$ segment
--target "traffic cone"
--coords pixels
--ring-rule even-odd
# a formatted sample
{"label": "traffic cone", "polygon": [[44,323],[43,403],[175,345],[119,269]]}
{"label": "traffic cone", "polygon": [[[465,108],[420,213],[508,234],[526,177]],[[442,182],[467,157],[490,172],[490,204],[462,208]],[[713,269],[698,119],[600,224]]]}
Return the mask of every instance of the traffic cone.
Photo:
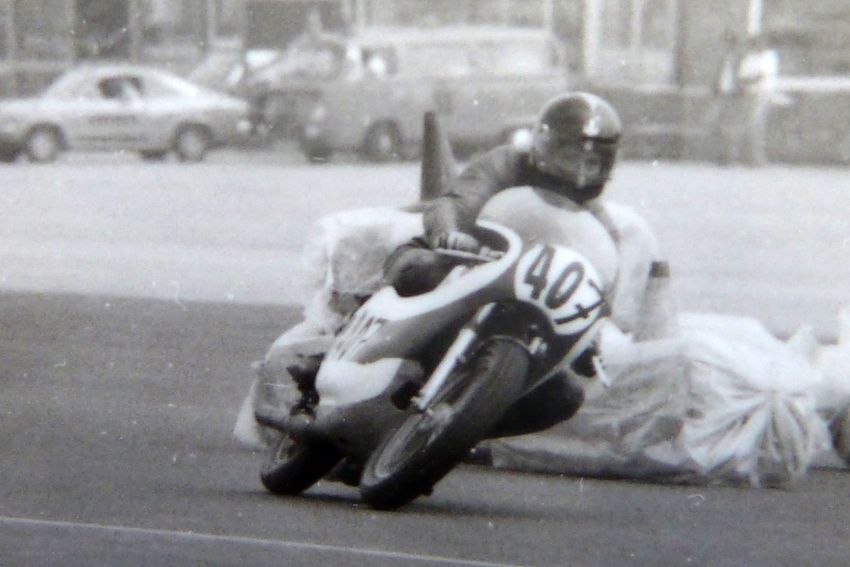
{"label": "traffic cone", "polygon": [[442,128],[437,114],[433,111],[429,111],[424,114],[423,135],[423,147],[421,167],[420,196],[420,202],[428,201],[440,196],[446,191],[448,184],[458,175],[458,167],[449,142]]}

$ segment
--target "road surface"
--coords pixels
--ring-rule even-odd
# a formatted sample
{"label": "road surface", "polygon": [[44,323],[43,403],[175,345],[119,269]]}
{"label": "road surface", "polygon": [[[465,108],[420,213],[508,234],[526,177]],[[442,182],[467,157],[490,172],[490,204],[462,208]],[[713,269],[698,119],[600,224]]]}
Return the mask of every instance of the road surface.
{"label": "road surface", "polygon": [[[235,415],[251,380],[250,365],[282,329],[296,321],[307,277],[297,258],[308,237],[303,227],[326,212],[359,206],[408,204],[416,198],[417,171],[413,165],[363,166],[352,162],[315,168],[290,157],[223,153],[200,165],[144,164],[133,156],[70,156],[51,166],[2,165],[0,244],[0,547],[0,564],[16,566],[165,565],[698,565],[705,566],[846,565],[850,544],[849,477],[846,471],[813,471],[802,483],[788,490],[666,485],[511,473],[464,466],[439,484],[434,495],[393,514],[365,509],[351,487],[322,483],[299,498],[274,498],[263,491],[257,477],[260,455],[238,446],[230,437]],[[636,208],[652,222],[671,261],[680,307],[754,316],[778,334],[788,334],[809,323],[821,338],[836,337],[835,314],[850,298],[850,236],[845,220],[850,201],[844,170],[780,168],[719,170],[691,164],[626,163],[618,169],[611,196]]]}

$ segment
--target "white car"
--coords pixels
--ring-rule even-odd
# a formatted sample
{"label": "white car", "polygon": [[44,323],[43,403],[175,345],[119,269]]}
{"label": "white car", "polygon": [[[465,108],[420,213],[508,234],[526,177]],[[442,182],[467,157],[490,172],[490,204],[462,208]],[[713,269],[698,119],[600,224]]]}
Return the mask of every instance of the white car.
{"label": "white car", "polygon": [[63,74],[37,98],[0,101],[0,161],[13,161],[23,152],[34,162],[52,162],[62,150],[138,151],[145,159],[161,159],[172,150],[181,161],[201,161],[211,147],[247,140],[252,130],[249,105],[244,101],[204,88],[163,70],[133,65],[112,64],[74,68]]}

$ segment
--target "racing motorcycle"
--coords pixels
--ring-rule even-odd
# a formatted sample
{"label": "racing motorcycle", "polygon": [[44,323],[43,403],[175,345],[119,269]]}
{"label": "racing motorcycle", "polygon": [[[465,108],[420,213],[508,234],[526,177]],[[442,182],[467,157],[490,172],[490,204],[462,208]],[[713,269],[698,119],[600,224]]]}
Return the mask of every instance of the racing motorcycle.
{"label": "racing motorcycle", "polygon": [[[524,243],[514,231],[493,222],[479,221],[477,237],[483,245],[480,254],[443,250],[457,265],[435,289],[417,296],[401,297],[391,285],[376,292],[349,317],[321,362],[311,395],[306,393],[294,409],[256,410],[257,422],[280,433],[261,469],[261,481],[271,493],[299,494],[333,471],[348,470],[348,484],[358,485],[362,499],[375,509],[394,509],[432,491],[434,485],[459,464],[476,444],[492,435],[500,420],[515,404],[582,355],[591,352],[600,327],[609,313],[597,271],[585,258],[570,248],[541,243]],[[592,365],[601,372],[595,357]]]}

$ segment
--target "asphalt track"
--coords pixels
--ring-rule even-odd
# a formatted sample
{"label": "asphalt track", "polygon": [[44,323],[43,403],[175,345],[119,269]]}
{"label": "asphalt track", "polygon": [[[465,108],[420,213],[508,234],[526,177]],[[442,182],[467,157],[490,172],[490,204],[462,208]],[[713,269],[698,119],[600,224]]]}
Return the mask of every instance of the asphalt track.
{"label": "asphalt track", "polygon": [[[845,471],[814,471],[798,485],[785,490],[668,485],[510,473],[464,466],[440,483],[434,494],[392,514],[365,509],[352,488],[322,482],[301,498],[274,498],[263,491],[257,473],[261,455],[238,446],[231,438],[232,424],[251,379],[250,365],[282,329],[295,321],[296,280],[304,281],[295,261],[307,238],[302,228],[326,212],[361,206],[407,204],[416,198],[417,169],[411,164],[372,167],[349,163],[313,168],[289,156],[224,153],[196,166],[142,163],[134,156],[69,156],[46,168],[20,163],[0,170],[0,566],[189,565],[557,565],[844,566],[850,553],[850,475]],[[820,337],[835,337],[835,311],[850,299],[847,171],[781,167],[720,170],[695,164],[626,163],[619,168],[610,193],[648,217],[674,267],[681,308],[755,316],[780,335],[810,322]]]}
{"label": "asphalt track", "polygon": [[850,528],[847,504],[850,476],[844,471],[814,471],[797,486],[784,490],[661,485],[511,473],[464,466],[439,484],[434,494],[394,513],[377,513],[360,504],[355,489],[322,482],[300,498],[276,498],[264,492],[256,476],[260,455],[235,445],[230,436],[236,410],[250,380],[249,364],[296,314],[291,308],[90,296],[4,293],[0,296],[0,513],[0,566],[184,565],[561,565],[846,566]]}

